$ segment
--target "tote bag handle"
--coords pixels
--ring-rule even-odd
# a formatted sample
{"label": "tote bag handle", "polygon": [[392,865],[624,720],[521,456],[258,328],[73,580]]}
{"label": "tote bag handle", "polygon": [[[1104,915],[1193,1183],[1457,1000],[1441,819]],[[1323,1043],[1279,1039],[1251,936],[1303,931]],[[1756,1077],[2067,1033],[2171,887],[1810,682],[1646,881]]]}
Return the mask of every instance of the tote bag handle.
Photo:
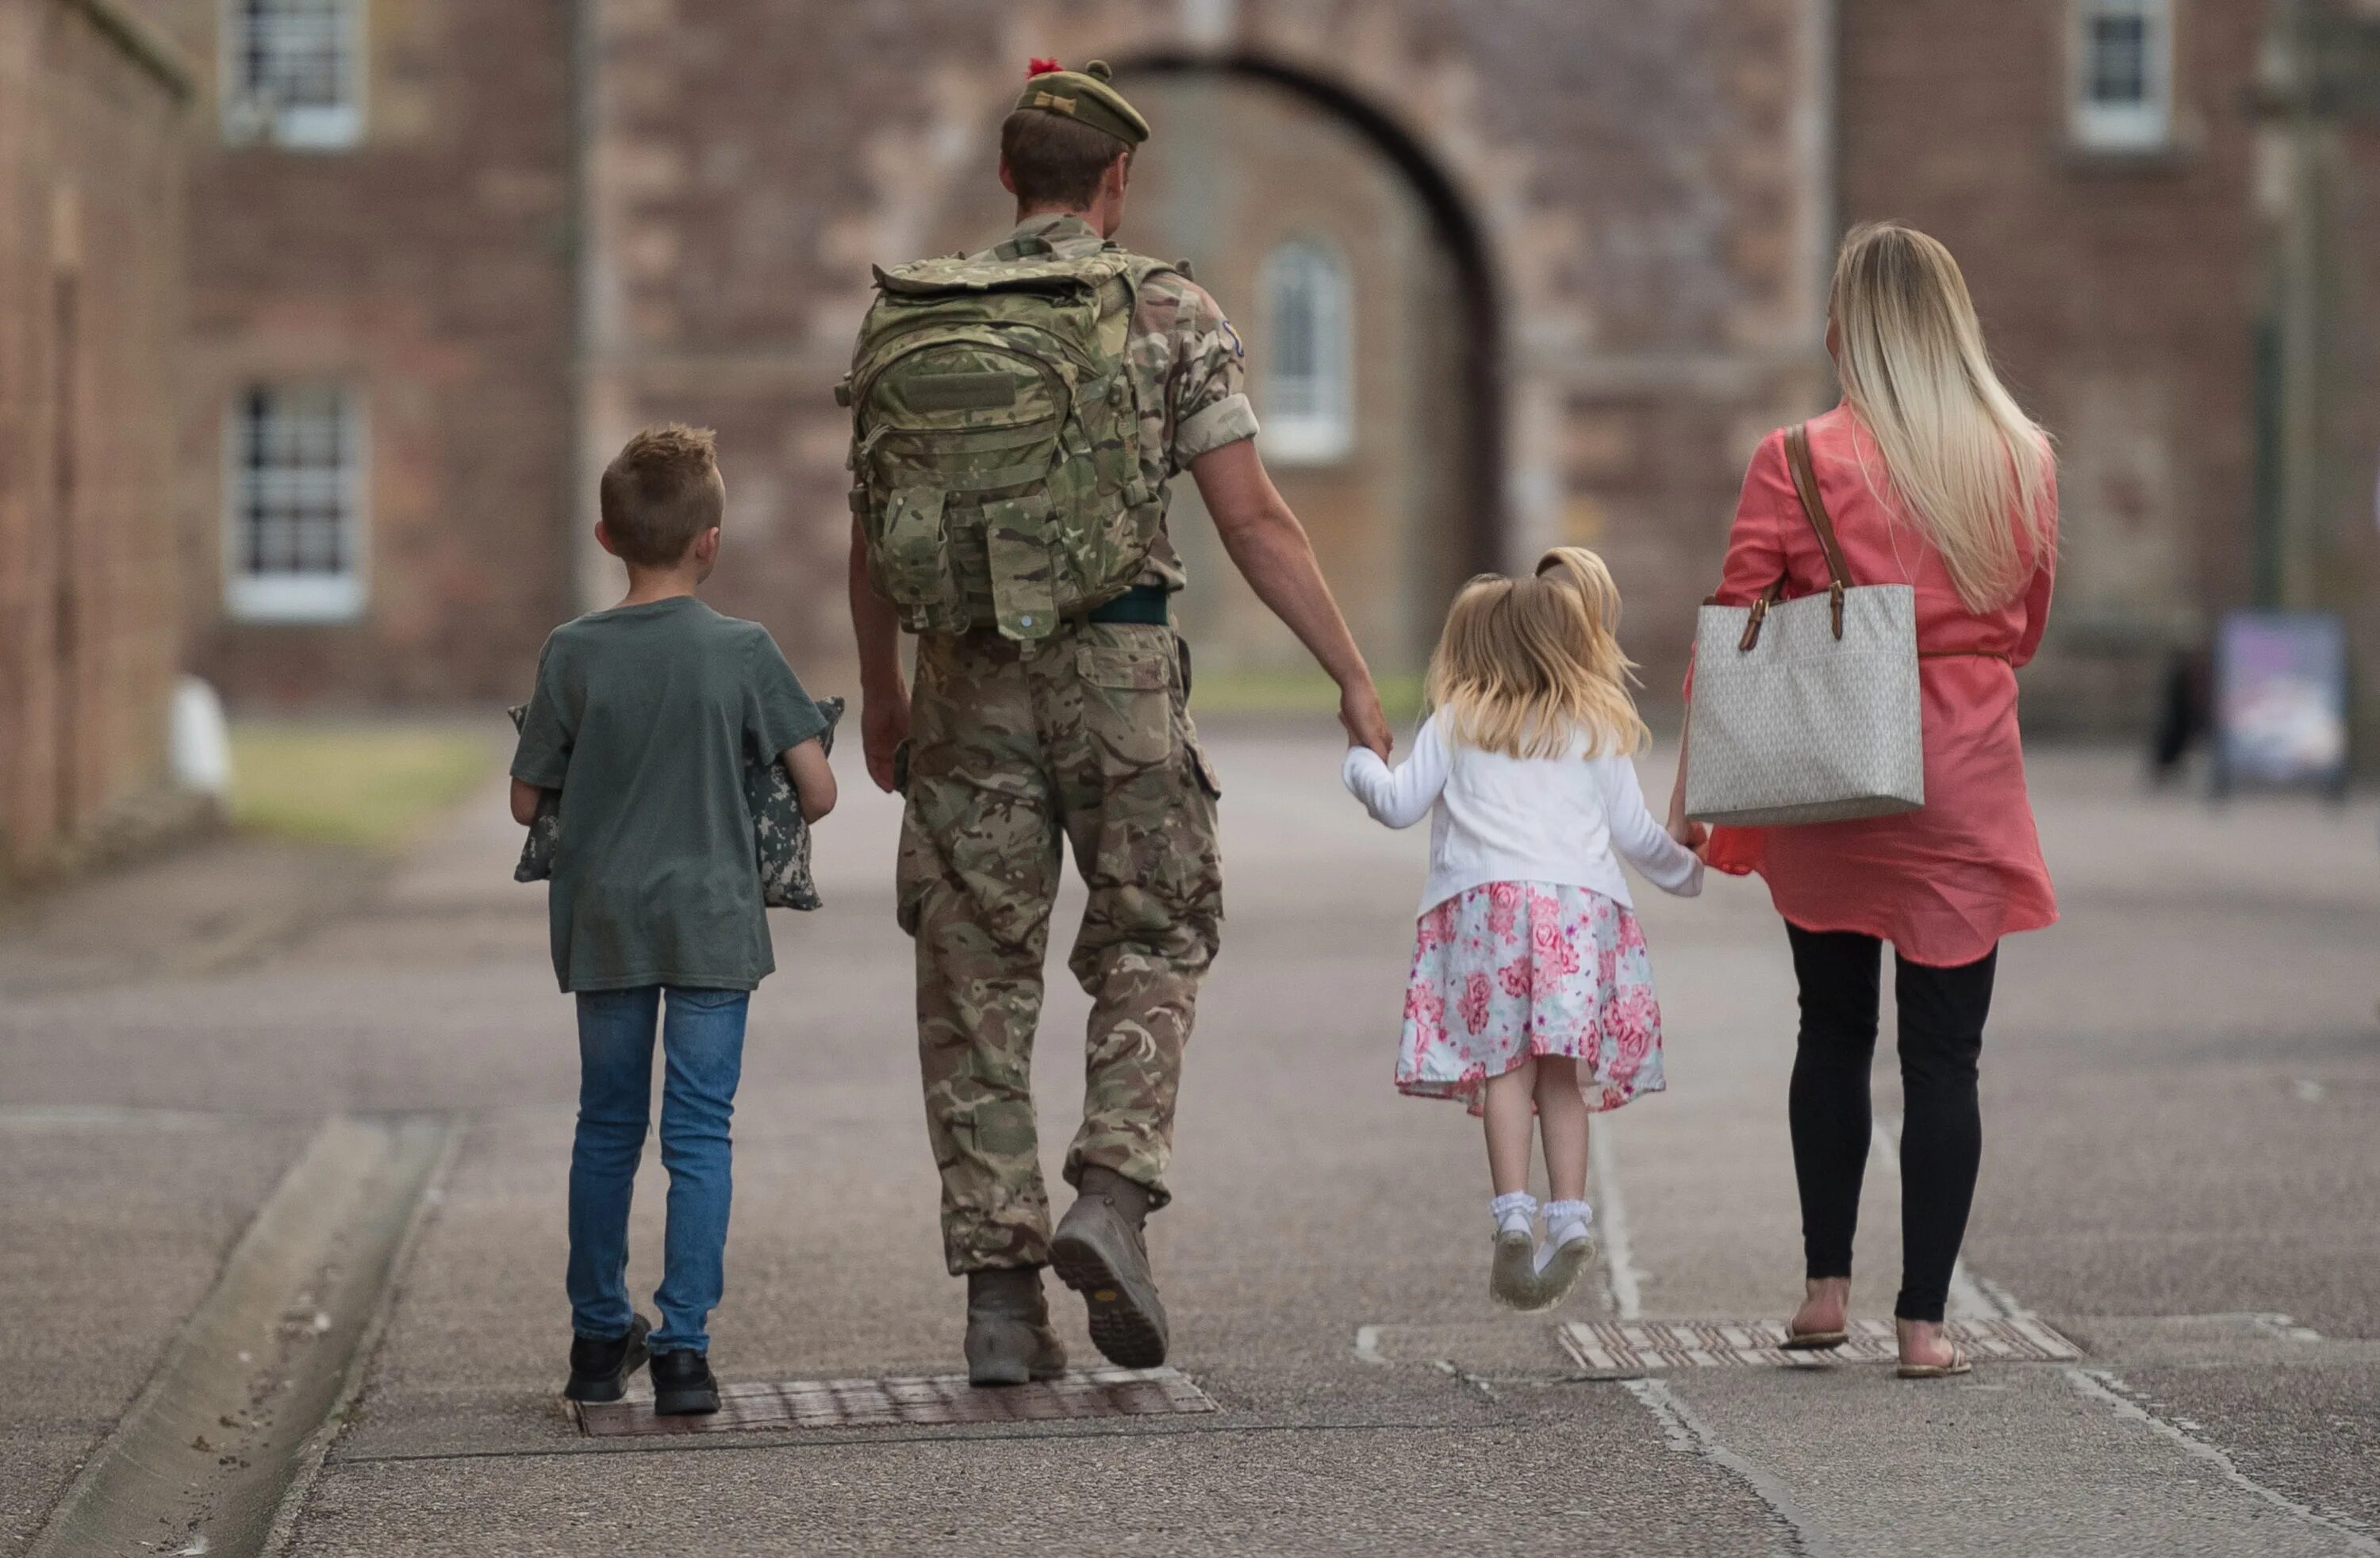
{"label": "tote bag handle", "polygon": [[[1833,637],[1840,641],[1844,629],[1844,594],[1852,586],[1849,570],[1816,481],[1806,422],[1785,430],[1784,444],[1790,470],[1802,508],[1818,540],[1828,572]],[[1755,647],[1768,608],[1783,598],[1785,580],[1781,575],[1753,604],[1739,648],[1744,653]]]}

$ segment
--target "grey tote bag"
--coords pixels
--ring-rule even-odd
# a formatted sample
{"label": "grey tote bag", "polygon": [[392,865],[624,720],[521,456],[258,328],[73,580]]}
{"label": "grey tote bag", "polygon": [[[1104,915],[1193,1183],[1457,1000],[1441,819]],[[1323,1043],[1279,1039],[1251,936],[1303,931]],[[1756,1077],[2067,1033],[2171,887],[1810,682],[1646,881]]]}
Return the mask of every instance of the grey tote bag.
{"label": "grey tote bag", "polygon": [[1788,460],[1802,506],[1819,540],[1831,582],[1826,594],[1785,600],[1782,577],[1749,607],[1705,604],[1698,615],[1694,685],[1689,713],[1685,805],[1692,820],[1713,824],[1775,826],[1850,820],[1914,809],[1924,805],[1924,761],[1913,589],[1907,585],[1854,586],[1818,490],[1804,425],[1786,432]]}

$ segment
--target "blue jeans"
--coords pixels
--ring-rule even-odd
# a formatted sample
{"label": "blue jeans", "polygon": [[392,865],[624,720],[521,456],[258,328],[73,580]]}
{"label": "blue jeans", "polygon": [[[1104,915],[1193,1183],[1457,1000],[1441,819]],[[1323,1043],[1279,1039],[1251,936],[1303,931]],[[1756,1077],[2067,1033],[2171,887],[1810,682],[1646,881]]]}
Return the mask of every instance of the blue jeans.
{"label": "blue jeans", "polygon": [[[652,1351],[708,1351],[706,1320],[723,1290],[723,1254],[732,1193],[730,1123],[740,1071],[749,993],[734,990],[669,989],[661,1035],[666,1069],[660,1131],[662,1161],[669,1176],[663,1280],[655,1296],[661,1323],[649,1341]],[[653,1052],[662,986],[577,994],[582,1088],[569,1178],[567,1290],[577,1336],[614,1339],[627,1332],[634,1315],[625,1282],[630,1199],[650,1122]]]}

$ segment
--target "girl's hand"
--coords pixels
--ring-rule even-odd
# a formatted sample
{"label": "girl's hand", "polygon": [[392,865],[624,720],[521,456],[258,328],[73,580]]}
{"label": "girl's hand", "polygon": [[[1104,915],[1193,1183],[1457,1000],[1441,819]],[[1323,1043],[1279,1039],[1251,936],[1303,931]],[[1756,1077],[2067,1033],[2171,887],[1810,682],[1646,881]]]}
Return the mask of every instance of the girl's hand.
{"label": "girl's hand", "polygon": [[1712,831],[1707,825],[1686,820],[1681,809],[1672,815],[1668,830],[1672,838],[1701,859],[1704,856]]}
{"label": "girl's hand", "polygon": [[1366,747],[1386,761],[1393,749],[1393,740],[1377,692],[1368,674],[1343,686],[1339,718],[1348,736],[1350,747]]}

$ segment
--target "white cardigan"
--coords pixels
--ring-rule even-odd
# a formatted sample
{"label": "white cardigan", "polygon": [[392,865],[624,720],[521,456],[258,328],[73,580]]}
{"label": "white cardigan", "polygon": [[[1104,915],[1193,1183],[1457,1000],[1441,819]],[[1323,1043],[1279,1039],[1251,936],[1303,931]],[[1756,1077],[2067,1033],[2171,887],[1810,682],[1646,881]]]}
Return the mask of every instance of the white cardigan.
{"label": "white cardigan", "polygon": [[1701,891],[1704,865],[1654,820],[1645,804],[1633,764],[1622,752],[1587,759],[1584,735],[1565,757],[1523,759],[1446,743],[1434,715],[1417,733],[1410,757],[1393,772],[1376,753],[1361,746],[1350,749],[1342,769],[1343,782],[1377,820],[1392,828],[1409,828],[1427,813],[1433,819],[1430,870],[1421,907],[1424,911],[1475,887],[1498,881],[1533,882],[1588,888],[1633,907],[1615,851],[1649,881],[1674,895],[1693,896]]}

